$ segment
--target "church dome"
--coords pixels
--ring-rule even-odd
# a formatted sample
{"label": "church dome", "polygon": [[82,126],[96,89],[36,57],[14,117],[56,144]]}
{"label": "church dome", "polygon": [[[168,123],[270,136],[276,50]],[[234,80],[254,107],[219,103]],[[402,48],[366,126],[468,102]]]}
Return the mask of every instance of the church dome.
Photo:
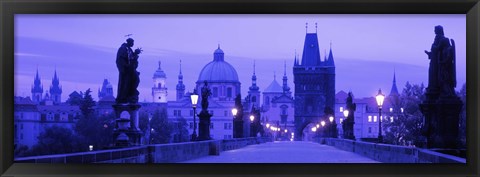
{"label": "church dome", "polygon": [[220,47],[214,51],[214,61],[211,62],[204,66],[199,75],[199,77],[198,81],[202,81],[206,80],[210,82],[214,81],[215,82],[225,82],[223,81],[232,82],[239,82],[238,75],[234,67],[227,62],[224,61],[223,52],[220,48]]}

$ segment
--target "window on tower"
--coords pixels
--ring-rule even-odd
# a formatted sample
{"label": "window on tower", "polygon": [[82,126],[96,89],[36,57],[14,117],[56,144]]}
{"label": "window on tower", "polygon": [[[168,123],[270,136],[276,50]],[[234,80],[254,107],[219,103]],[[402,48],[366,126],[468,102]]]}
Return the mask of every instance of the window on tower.
{"label": "window on tower", "polygon": [[217,87],[213,87],[213,97],[218,97],[218,88]]}
{"label": "window on tower", "polygon": [[253,96],[252,98],[252,102],[256,102],[256,96]]}
{"label": "window on tower", "polygon": [[232,98],[232,88],[228,87],[230,88],[227,88],[227,96],[228,98]]}
{"label": "window on tower", "polygon": [[161,85],[163,84],[159,83],[158,84],[158,88],[161,88]]}

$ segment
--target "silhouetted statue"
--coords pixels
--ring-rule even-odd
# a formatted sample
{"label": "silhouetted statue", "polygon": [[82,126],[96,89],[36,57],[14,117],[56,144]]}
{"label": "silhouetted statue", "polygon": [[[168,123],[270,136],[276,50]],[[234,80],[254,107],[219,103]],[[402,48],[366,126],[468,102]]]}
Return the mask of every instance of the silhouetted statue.
{"label": "silhouetted statue", "polygon": [[349,92],[348,95],[346,102],[346,110],[350,111],[349,112],[348,116],[343,122],[342,128],[344,129],[344,138],[349,139],[355,140],[354,131],[354,123],[355,125],[354,118],[355,118],[354,113],[356,110],[356,103],[353,103],[353,96],[352,92]]}
{"label": "silhouetted statue", "polygon": [[116,101],[118,103],[138,103],[138,97],[139,93],[137,89],[139,82],[139,77],[140,73],[136,69],[138,66],[138,61],[139,55],[142,51],[139,47],[134,51],[130,48],[134,46],[134,41],[132,38],[128,38],[125,43],[121,45],[117,52],[116,64],[119,72],[119,77],[117,94]]}
{"label": "silhouetted statue", "polygon": [[208,99],[208,98],[211,94],[211,92],[208,86],[208,84],[206,80],[204,82],[204,86],[203,86],[201,91],[202,97],[202,110],[207,110],[209,104]]}
{"label": "silhouetted statue", "polygon": [[435,90],[439,91],[442,95],[447,96],[451,96],[455,94],[454,89],[456,85],[455,56],[455,46],[454,39],[450,40],[444,36],[443,26],[437,25],[439,26],[435,26],[435,31],[434,29],[436,35],[433,43],[430,52],[425,50],[425,52],[428,56],[430,60],[429,71],[429,81],[428,90],[435,92]]}

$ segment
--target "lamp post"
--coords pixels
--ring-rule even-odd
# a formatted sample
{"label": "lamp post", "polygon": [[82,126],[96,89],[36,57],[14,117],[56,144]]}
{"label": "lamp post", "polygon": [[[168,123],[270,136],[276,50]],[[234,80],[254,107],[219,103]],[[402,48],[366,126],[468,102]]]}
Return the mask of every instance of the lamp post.
{"label": "lamp post", "polygon": [[250,128],[250,133],[251,131],[250,135],[251,137],[255,137],[254,122],[255,117],[253,115],[249,115],[251,116],[249,117],[251,121]]}
{"label": "lamp post", "polygon": [[147,139],[148,137],[147,143],[150,144],[151,144],[151,132],[152,134],[151,127],[151,122],[152,116],[150,113],[148,116],[149,123],[148,121],[148,129],[147,130],[149,131],[148,135]]}
{"label": "lamp post", "polygon": [[235,108],[232,109],[233,121],[234,128],[233,132],[233,136],[234,138],[238,138],[239,133],[238,130],[238,123],[236,117],[238,110]]}
{"label": "lamp post", "polygon": [[378,142],[381,143],[383,142],[382,130],[381,125],[382,118],[381,117],[382,106],[384,101],[385,95],[384,96],[381,92],[381,90],[380,88],[376,97],[376,99],[379,111],[379,127]]}
{"label": "lamp post", "polygon": [[194,127],[194,128],[193,132],[191,136],[191,141],[195,141],[197,139],[196,128],[197,127],[196,120],[196,108],[198,100],[198,95],[195,93],[194,93],[190,95],[191,99],[191,101],[193,109],[193,117],[194,123],[193,121]]}
{"label": "lamp post", "polygon": [[348,108],[347,110],[346,108],[343,112],[343,114],[345,118],[342,122],[343,134],[343,138],[347,138],[348,140],[349,136],[349,130],[347,125],[349,120],[348,118],[349,114]]}
{"label": "lamp post", "polygon": [[330,125],[330,137],[336,138],[335,134],[336,128],[336,124],[334,120],[334,117],[332,116],[329,117]]}

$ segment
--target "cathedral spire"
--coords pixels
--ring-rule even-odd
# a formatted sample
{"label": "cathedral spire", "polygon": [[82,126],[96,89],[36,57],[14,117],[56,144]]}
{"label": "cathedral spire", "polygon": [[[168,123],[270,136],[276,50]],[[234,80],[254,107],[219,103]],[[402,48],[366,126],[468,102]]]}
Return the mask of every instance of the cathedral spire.
{"label": "cathedral spire", "polygon": [[180,59],[180,68],[179,75],[182,75],[182,61]]}
{"label": "cathedral spire", "polygon": [[389,96],[394,95],[399,95],[399,94],[396,84],[396,77],[395,68],[394,70],[393,81],[391,90]]}
{"label": "cathedral spire", "polygon": [[254,59],[253,70],[253,75],[255,75],[255,61]]}
{"label": "cathedral spire", "polygon": [[178,101],[182,99],[185,94],[185,85],[183,83],[182,65],[182,62],[181,59],[179,63],[180,69],[178,77],[178,82],[176,86],[176,100]]}
{"label": "cathedral spire", "polygon": [[252,83],[252,84],[249,88],[250,91],[258,91],[259,89],[259,88],[256,84],[256,80],[257,80],[255,72],[256,66],[255,61],[254,59],[253,68]]}
{"label": "cathedral spire", "polygon": [[58,78],[56,69],[55,68],[54,75],[54,76],[52,80],[52,85],[50,87],[50,96],[54,104],[59,104],[61,101],[61,97],[62,89],[59,83],[59,78]]}

